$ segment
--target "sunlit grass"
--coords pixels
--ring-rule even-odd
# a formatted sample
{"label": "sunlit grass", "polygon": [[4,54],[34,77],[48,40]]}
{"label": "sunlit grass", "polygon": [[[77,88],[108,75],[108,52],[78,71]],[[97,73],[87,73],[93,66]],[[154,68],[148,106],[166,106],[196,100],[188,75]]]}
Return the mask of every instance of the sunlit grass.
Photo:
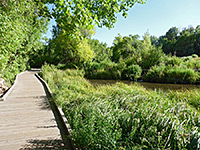
{"label": "sunlit grass", "polygon": [[197,149],[200,144],[200,115],[197,109],[199,108],[198,101],[199,97],[198,90],[182,92],[166,92],[149,90],[137,85],[127,85],[122,83],[118,83],[113,85],[97,86],[93,87],[87,80],[83,78],[83,73],[78,70],[68,70],[62,71],[55,69],[57,67],[45,65],[42,69],[42,76],[48,83],[53,92],[55,101],[62,107],[73,131],[73,137],[77,145],[82,149],[162,149]]}

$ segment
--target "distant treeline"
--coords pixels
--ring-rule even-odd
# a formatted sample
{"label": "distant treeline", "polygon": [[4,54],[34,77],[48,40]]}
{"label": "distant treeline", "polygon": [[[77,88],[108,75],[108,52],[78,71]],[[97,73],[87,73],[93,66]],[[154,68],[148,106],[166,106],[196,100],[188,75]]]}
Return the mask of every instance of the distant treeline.
{"label": "distant treeline", "polygon": [[158,46],[162,46],[163,52],[167,54],[171,53],[172,54],[180,57],[181,56],[188,56],[194,54],[196,54],[200,56],[200,26],[195,27],[197,28],[190,27],[182,29],[184,30],[180,30],[176,27],[173,27],[169,29],[165,35],[158,38],[154,36],[151,36],[151,40],[152,44]]}

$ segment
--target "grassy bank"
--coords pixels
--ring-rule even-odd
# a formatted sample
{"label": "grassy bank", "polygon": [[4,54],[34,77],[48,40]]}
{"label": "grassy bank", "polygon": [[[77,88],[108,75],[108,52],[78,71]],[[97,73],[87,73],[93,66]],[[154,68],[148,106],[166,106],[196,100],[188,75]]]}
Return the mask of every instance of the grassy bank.
{"label": "grassy bank", "polygon": [[188,83],[192,84],[194,83],[199,84],[200,82],[200,73],[194,70],[199,70],[200,68],[200,63],[199,59],[195,58],[192,58],[192,56],[184,57],[181,58],[173,56],[174,57],[169,57],[163,62],[150,68],[147,73],[143,76],[143,80],[148,82],[152,82],[157,83],[155,82],[162,83]]}
{"label": "grassy bank", "polygon": [[[169,93],[150,91],[142,87],[135,85],[128,85],[120,83],[110,86],[93,87],[87,80],[83,78],[84,74],[82,71],[74,70],[67,70],[63,71],[56,69],[56,67],[46,65],[42,67],[42,76],[48,83],[53,93],[56,103],[60,105],[64,111],[73,131],[73,137],[77,145],[82,149],[162,149],[197,149],[200,145],[199,141],[200,137],[200,115],[198,111],[199,105],[194,105],[187,100],[187,95],[180,93]],[[192,93],[190,98],[192,100]]]}
{"label": "grassy bank", "polygon": [[169,66],[162,65],[158,66],[155,66],[150,69],[147,73],[147,74],[144,75],[143,80],[148,82],[161,83],[196,83],[200,83],[200,74],[199,72],[195,72],[193,69],[185,67],[177,66]]}
{"label": "grassy bank", "polygon": [[175,83],[188,84],[199,84],[200,82],[200,73],[197,71],[200,70],[200,59],[192,57],[192,56],[185,57],[167,56],[163,56],[159,63],[153,64],[152,63],[149,67],[145,67],[141,64],[135,63],[131,60],[122,61],[117,63],[109,61],[99,62],[100,63],[94,62],[88,62],[83,65],[83,67],[79,67],[84,69],[85,73],[85,77],[88,79],[96,79],[123,80],[130,80],[137,81],[137,79],[144,79],[142,80],[146,82],[161,83],[170,83],[177,84]]}

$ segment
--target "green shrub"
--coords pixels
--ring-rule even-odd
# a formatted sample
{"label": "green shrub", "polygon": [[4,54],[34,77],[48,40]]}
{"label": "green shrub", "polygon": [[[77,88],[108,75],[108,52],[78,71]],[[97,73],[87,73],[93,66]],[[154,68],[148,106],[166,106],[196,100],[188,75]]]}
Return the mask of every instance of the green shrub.
{"label": "green shrub", "polygon": [[97,70],[103,69],[102,68],[100,64],[101,63],[95,62],[88,61],[90,62],[86,62],[84,65],[84,69],[86,74],[84,75],[88,78],[92,78],[93,74],[97,72]]}
{"label": "green shrub", "polygon": [[200,59],[191,59],[187,61],[186,60],[185,64],[188,68],[195,69],[196,69],[200,70]]}
{"label": "green shrub", "polygon": [[192,54],[192,58],[198,58],[198,55],[196,54]]}
{"label": "green shrub", "polygon": [[58,64],[57,67],[59,69],[65,70],[66,69],[77,69],[78,68],[75,64],[71,63],[68,63],[64,64]]}
{"label": "green shrub", "polygon": [[193,59],[193,57],[191,56],[185,56],[187,57],[182,57],[180,58],[184,61],[187,61]]}
{"label": "green shrub", "polygon": [[141,75],[142,71],[141,67],[137,65],[130,65],[132,66],[128,66],[128,68],[123,70],[123,79],[133,80],[137,80]]}
{"label": "green shrub", "polygon": [[160,81],[161,83],[165,75],[164,73],[165,67],[166,69],[165,65],[161,64],[160,66],[154,66],[148,70],[147,75],[146,73],[143,77],[143,80],[149,82],[157,82],[159,83]]}
{"label": "green shrub", "polygon": [[175,56],[171,56],[173,57],[166,57],[166,58],[165,62],[166,66],[179,66],[183,63],[183,59],[180,58]]}
{"label": "green shrub", "polygon": [[143,56],[142,57],[142,61],[137,65],[141,65],[139,66],[143,69],[148,69],[152,67],[153,66],[157,65],[162,62],[163,58],[164,56],[165,58],[165,56],[161,48],[162,47],[158,47],[158,48],[153,46],[153,48],[152,46],[148,54]]}
{"label": "green shrub", "polygon": [[5,68],[5,69],[0,70],[0,78],[1,78],[5,79],[7,86],[10,87],[14,82],[17,74],[19,74],[21,72],[27,70],[25,69],[30,69],[29,65],[26,63],[24,59],[26,59],[21,57],[23,56],[19,56],[15,59],[16,60],[11,62],[11,63],[6,65]]}
{"label": "green shrub", "polygon": [[95,62],[87,62],[84,66],[85,73],[85,77],[89,79],[112,79],[114,80],[121,79],[121,71],[123,67],[123,64],[119,64],[119,65],[113,62],[109,61],[103,61],[99,63]]}
{"label": "green shrub", "polygon": [[155,66],[150,69],[143,77],[144,82],[145,81],[152,82],[169,83],[195,83],[199,82],[200,76],[200,74],[192,69],[186,67],[180,66],[176,66],[170,67],[172,66],[159,65],[161,66]]}

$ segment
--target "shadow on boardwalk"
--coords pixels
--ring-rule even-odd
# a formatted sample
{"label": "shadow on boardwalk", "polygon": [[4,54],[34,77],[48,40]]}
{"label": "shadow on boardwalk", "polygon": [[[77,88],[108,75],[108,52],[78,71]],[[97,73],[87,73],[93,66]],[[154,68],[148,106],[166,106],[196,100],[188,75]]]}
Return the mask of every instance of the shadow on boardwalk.
{"label": "shadow on boardwalk", "polygon": [[30,144],[27,144],[22,147],[24,148],[20,148],[20,150],[66,150],[66,148],[64,144],[61,140],[30,140],[26,142]]}
{"label": "shadow on boardwalk", "polygon": [[[23,147],[19,149],[21,150],[71,150],[71,144],[68,140],[65,144],[63,141],[63,140],[58,139],[40,140],[35,139],[31,140],[28,140],[27,142],[28,144],[21,146]],[[62,138],[66,139],[66,134],[64,130],[66,130],[63,126],[61,122],[60,121],[60,117],[55,107],[55,105],[56,104],[52,103],[52,99],[49,97],[48,93],[45,88],[43,84],[42,84],[46,94],[46,96],[36,96],[32,98],[37,99],[41,99],[41,100],[38,104],[39,108],[42,110],[50,110],[53,112],[55,119],[52,120],[56,121],[57,125],[49,126],[37,126],[37,128],[59,128],[59,129],[61,133]],[[35,72],[34,70],[33,72]]]}
{"label": "shadow on boardwalk", "polygon": [[[41,109],[51,109],[55,118],[56,124],[57,122],[57,127],[59,128],[62,139],[64,141],[64,145],[62,144],[61,144],[62,142],[61,140],[60,143],[61,141],[60,145],[62,145],[62,147],[58,148],[62,150],[62,149],[73,150],[74,148],[72,144],[72,142],[69,134],[68,129],[65,124],[64,120],[62,118],[61,114],[59,112],[57,107],[48,90],[46,87],[46,85],[35,75],[42,84],[43,87],[46,94],[46,96],[42,98],[43,100],[40,105]],[[43,128],[50,128],[53,126],[46,126],[44,127],[43,125]],[[58,139],[57,141],[59,141]]]}
{"label": "shadow on boardwalk", "polygon": [[51,107],[46,96],[40,96],[38,97],[33,97],[36,98],[40,98],[41,99],[41,103],[40,101],[39,105],[42,110],[48,109],[51,110]]}

